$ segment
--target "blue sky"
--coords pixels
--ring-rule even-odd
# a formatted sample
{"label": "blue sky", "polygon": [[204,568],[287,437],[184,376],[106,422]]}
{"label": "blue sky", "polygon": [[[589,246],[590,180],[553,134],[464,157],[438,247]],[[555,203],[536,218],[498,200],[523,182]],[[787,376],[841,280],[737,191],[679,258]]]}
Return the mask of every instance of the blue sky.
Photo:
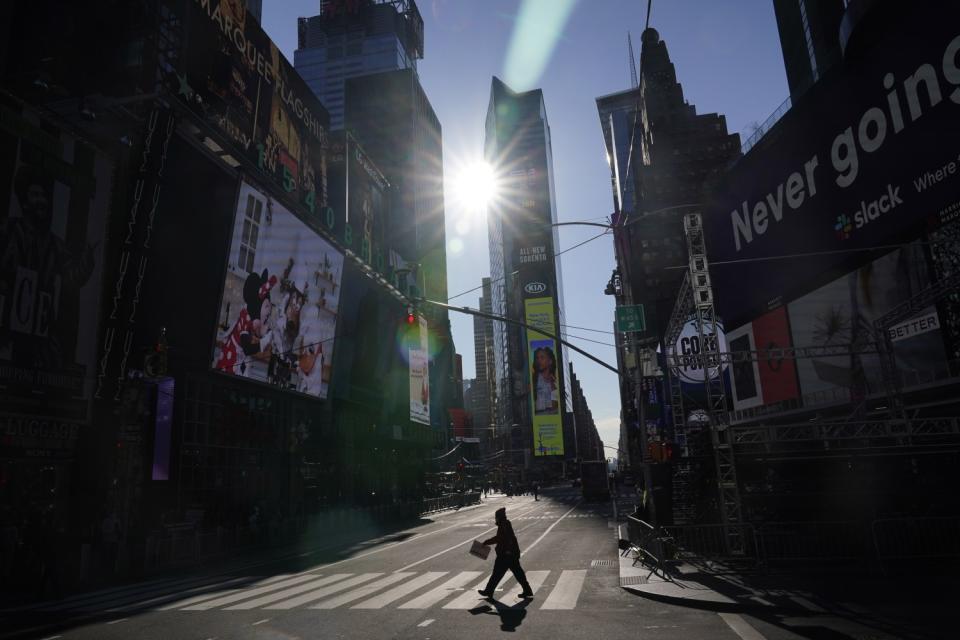
{"label": "blue sky", "polygon": [[[627,31],[632,33],[637,57],[648,3],[638,0],[417,0],[425,25],[425,55],[418,65],[421,82],[441,122],[443,132],[449,292],[451,296],[479,285],[489,268],[485,220],[461,208],[452,186],[461,168],[482,157],[483,128],[492,76],[528,76],[529,84],[512,86],[517,90],[542,88],[551,129],[558,215],[563,222],[607,217],[613,208],[609,172],[594,98],[630,88]],[[748,137],[751,124],[763,122],[788,95],[772,0],[653,0],[651,23],[666,43],[687,100],[701,113],[717,112],[726,115],[729,130]],[[610,332],[614,314],[612,297],[602,294],[614,264],[612,240],[605,236],[561,256],[568,324]],[[605,445],[617,446],[620,402],[616,376],[578,354],[570,355]],[[291,62],[296,45],[296,18],[319,13],[319,0],[264,0],[263,27]],[[457,351],[462,354],[466,379],[474,376],[473,318],[452,312],[451,319]],[[522,13],[522,22],[535,33],[536,47],[520,47],[521,62],[508,61],[514,29]],[[562,227],[559,251],[596,235],[596,227]],[[615,366],[614,348],[569,337],[573,343]],[[613,335],[569,328],[569,334],[612,344]],[[452,300],[459,305],[477,306],[478,291]]]}

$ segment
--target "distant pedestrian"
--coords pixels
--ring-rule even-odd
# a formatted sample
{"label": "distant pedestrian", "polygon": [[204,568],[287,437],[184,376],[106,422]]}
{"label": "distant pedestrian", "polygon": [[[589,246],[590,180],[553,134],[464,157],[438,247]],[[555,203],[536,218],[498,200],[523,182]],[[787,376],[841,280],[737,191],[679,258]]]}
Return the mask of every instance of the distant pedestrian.
{"label": "distant pedestrian", "polygon": [[484,545],[496,544],[496,558],[492,574],[485,588],[477,592],[487,598],[492,598],[497,585],[503,577],[508,569],[512,572],[523,591],[518,597],[523,598],[533,598],[533,591],[520,564],[520,552],[519,545],[511,524],[506,515],[505,508],[500,508],[495,513],[495,521],[497,525],[497,535],[483,542]]}
{"label": "distant pedestrian", "polygon": [[540,500],[539,499],[538,494],[539,496],[539,485],[538,483],[534,483],[532,487],[535,500],[536,501]]}

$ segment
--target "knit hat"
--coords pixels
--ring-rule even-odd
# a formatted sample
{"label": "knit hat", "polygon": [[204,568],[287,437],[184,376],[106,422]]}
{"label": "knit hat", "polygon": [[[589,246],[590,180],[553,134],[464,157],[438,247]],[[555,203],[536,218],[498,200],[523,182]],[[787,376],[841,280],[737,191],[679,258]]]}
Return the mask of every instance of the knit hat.
{"label": "knit hat", "polygon": [[505,520],[506,518],[506,512],[505,508],[501,508],[495,511],[495,518],[498,520],[502,519]]}

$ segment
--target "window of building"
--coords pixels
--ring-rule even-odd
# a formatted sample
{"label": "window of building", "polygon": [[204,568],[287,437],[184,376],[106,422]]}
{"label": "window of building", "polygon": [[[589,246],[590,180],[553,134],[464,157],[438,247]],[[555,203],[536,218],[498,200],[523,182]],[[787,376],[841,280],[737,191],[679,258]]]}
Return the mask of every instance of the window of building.
{"label": "window of building", "polygon": [[237,265],[240,270],[253,273],[255,256],[259,234],[263,203],[252,195],[248,194],[244,216],[244,220],[240,242],[239,256]]}

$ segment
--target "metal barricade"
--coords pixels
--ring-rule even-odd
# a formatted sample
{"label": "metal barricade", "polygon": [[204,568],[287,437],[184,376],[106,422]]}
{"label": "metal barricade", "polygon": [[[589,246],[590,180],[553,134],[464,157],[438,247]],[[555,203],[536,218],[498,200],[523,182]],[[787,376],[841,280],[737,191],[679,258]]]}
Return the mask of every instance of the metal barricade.
{"label": "metal barricade", "polygon": [[907,569],[911,564],[929,561],[956,559],[960,558],[960,515],[946,517],[911,517],[879,519],[874,521],[871,528],[873,543],[877,558],[884,570],[891,569],[891,565],[898,564]]}
{"label": "metal barricade", "polygon": [[765,564],[803,564],[829,562],[860,562],[868,560],[872,556],[869,539],[869,530],[864,521],[800,521],[767,523],[757,527],[756,536],[759,556]]}

